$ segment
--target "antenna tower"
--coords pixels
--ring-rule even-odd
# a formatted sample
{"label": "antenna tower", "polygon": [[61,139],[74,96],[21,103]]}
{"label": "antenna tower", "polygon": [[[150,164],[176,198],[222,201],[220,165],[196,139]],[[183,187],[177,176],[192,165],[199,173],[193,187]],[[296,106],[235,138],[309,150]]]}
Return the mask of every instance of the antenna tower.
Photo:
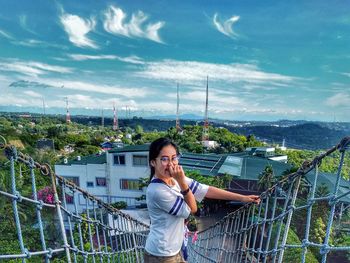
{"label": "antenna tower", "polygon": [[71,123],[70,113],[69,110],[69,106],[68,97],[65,97],[66,101],[66,122],[67,124]]}
{"label": "antenna tower", "polygon": [[181,130],[180,122],[179,113],[179,85],[177,82],[177,104],[176,119],[176,128],[177,132],[180,132]]}
{"label": "antenna tower", "polygon": [[104,127],[104,111],[102,107],[101,116],[101,126]]}
{"label": "antenna tower", "polygon": [[113,122],[113,130],[118,130],[118,119],[117,112],[115,106],[115,104],[113,104],[113,117],[114,115]]}
{"label": "antenna tower", "polygon": [[203,129],[202,140],[204,141],[208,141],[209,139],[209,129],[208,112],[208,75],[207,77],[206,94],[206,98],[205,111],[204,122]]}

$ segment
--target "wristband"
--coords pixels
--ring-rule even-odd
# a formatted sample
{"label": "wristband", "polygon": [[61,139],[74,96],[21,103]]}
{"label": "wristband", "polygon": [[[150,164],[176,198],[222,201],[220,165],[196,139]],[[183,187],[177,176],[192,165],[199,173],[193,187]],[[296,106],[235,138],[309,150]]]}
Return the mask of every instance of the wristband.
{"label": "wristband", "polygon": [[188,188],[185,190],[180,192],[183,196],[187,195],[190,190],[190,188]]}

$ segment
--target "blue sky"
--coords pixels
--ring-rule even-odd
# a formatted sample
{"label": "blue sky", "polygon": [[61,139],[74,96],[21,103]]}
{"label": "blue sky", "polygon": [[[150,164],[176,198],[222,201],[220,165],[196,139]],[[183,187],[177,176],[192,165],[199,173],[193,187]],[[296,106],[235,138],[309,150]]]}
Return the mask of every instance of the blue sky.
{"label": "blue sky", "polygon": [[350,121],[350,1],[344,1],[266,1],[253,0],[241,1],[152,1],[49,1],[45,0],[27,1],[10,1],[0,0],[0,108],[7,110],[27,109],[42,112],[43,101],[47,113],[64,113],[65,97],[68,97],[72,114],[86,113],[97,114],[104,108],[105,116],[111,116],[114,103],[121,115],[126,106],[138,116],[173,115],[176,111],[176,84],[180,86],[180,114],[190,113],[202,116],[204,112],[206,76],[209,75],[209,117],[236,120],[263,120],[296,119],[331,121]]}

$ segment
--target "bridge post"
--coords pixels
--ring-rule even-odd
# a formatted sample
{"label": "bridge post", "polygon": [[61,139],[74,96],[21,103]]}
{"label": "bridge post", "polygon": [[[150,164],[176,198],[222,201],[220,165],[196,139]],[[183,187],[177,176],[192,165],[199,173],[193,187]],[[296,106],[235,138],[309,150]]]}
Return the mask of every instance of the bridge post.
{"label": "bridge post", "polygon": [[56,180],[51,168],[49,165],[45,165],[44,167],[46,167],[48,174],[51,178],[51,181],[54,194],[56,210],[60,225],[61,232],[63,240],[64,248],[66,254],[67,260],[68,263],[71,263],[71,260],[69,246],[67,239],[67,238],[63,221],[63,218],[60,206],[60,202],[57,191],[56,184]]}
{"label": "bridge post", "polygon": [[327,259],[327,255],[329,251],[328,249],[329,245],[329,240],[333,223],[333,220],[335,212],[335,207],[337,203],[337,193],[339,188],[340,182],[341,173],[344,162],[344,159],[347,147],[342,146],[344,148],[340,150],[341,152],[340,162],[338,167],[336,183],[334,189],[333,193],[333,197],[330,201],[331,206],[331,210],[329,214],[327,226],[326,233],[323,245],[321,252],[323,254],[321,263],[325,263]]}
{"label": "bridge post", "polygon": [[290,206],[288,213],[288,216],[284,231],[283,237],[281,245],[282,249],[279,255],[278,262],[278,263],[282,263],[284,252],[289,230],[292,217],[294,210],[295,203],[299,187],[301,178],[301,175],[297,175],[299,176],[294,180],[296,180],[292,198]]}

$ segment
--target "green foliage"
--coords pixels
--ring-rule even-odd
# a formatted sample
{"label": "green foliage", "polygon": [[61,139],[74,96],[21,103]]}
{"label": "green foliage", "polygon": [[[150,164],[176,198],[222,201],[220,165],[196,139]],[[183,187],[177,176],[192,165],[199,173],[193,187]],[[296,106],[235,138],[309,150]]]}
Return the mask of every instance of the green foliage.
{"label": "green foliage", "polygon": [[[302,249],[300,248],[287,248],[284,253],[283,262],[301,262],[302,254]],[[287,239],[286,244],[298,245],[302,244],[298,236],[293,229],[290,228],[288,231],[288,235]],[[272,229],[271,237],[271,241],[270,245],[270,249],[273,249],[273,246],[276,239],[278,227],[279,225],[275,224]],[[318,263],[318,261],[315,256],[310,252],[312,251],[307,251],[306,258],[306,262],[311,263]],[[279,244],[281,243],[283,234],[285,229],[284,223],[281,227],[281,234],[279,238]]]}
{"label": "green foliage", "polygon": [[200,175],[198,171],[185,171],[187,177],[191,178],[195,180],[200,183],[212,186],[219,188],[224,189],[228,186],[229,182],[231,182],[232,178],[233,177],[227,174],[226,174],[223,176],[219,176],[211,177],[213,176],[208,177]]}
{"label": "green foliage", "polygon": [[311,227],[310,240],[320,244],[323,243],[326,233],[326,226],[321,217],[318,217],[315,221],[314,226],[312,229]]}
{"label": "green foliage", "polygon": [[111,203],[110,205],[113,207],[117,209],[125,209],[127,207],[127,203],[124,201],[118,201],[120,202]]}
{"label": "green foliage", "polygon": [[196,216],[190,215],[188,219],[188,224],[187,226],[189,230],[190,231],[192,232],[197,231],[198,227],[197,225],[198,225],[197,221],[195,217]]}
{"label": "green foliage", "polygon": [[258,186],[259,190],[264,191],[266,190],[275,184],[276,180],[275,176],[274,175],[273,168],[271,164],[267,165],[259,176],[258,182]]}
{"label": "green foliage", "polygon": [[[305,160],[311,160],[322,153],[321,151],[298,150],[290,149],[283,153],[288,155],[288,162],[295,167],[299,168]],[[335,152],[328,157],[323,159],[320,166],[319,171],[321,172],[336,173],[338,168],[340,157],[340,152]],[[344,179],[349,179],[350,171],[350,166],[344,165],[342,168],[342,175]],[[349,152],[346,152],[344,160],[344,163],[350,163],[350,156]]]}

